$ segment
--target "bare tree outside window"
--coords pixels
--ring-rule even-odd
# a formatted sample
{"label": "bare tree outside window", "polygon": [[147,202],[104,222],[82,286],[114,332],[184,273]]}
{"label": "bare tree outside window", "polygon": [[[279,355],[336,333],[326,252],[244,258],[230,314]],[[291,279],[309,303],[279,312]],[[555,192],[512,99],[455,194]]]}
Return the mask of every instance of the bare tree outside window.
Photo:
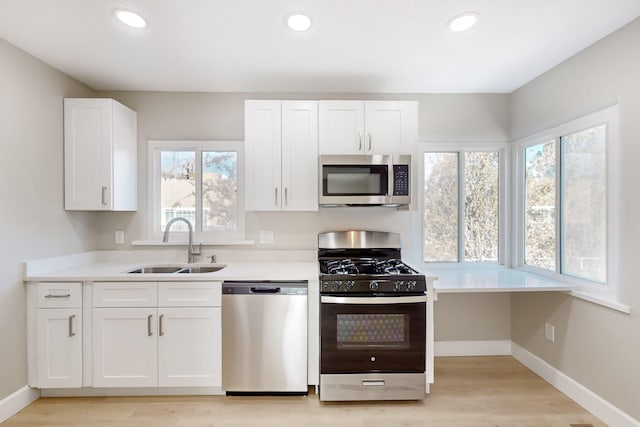
{"label": "bare tree outside window", "polygon": [[424,153],[424,167],[425,171],[424,182],[424,258],[425,262],[458,262],[458,153]]}
{"label": "bare tree outside window", "polygon": [[[161,194],[161,219],[160,223],[162,232],[166,226],[166,222],[175,217],[183,217],[190,221],[195,229],[195,193],[196,189],[195,172],[195,151],[161,151],[160,156],[161,166],[160,170],[161,176],[160,186]],[[172,230],[175,231],[188,231],[187,225],[181,222],[176,222]]]}
{"label": "bare tree outside window", "polygon": [[238,225],[237,162],[237,152],[211,151],[202,153],[202,206],[203,230],[236,230]]}
{"label": "bare tree outside window", "polygon": [[606,283],[606,206],[607,202],[606,191],[607,178],[606,157],[606,125],[601,125],[561,137],[562,179],[562,209],[561,218],[562,242],[561,273],[602,283]]}
{"label": "bare tree outside window", "polygon": [[498,262],[499,229],[499,152],[465,152],[464,180],[465,196],[465,233],[464,237],[465,247],[465,261],[476,262]]}
{"label": "bare tree outside window", "polygon": [[527,147],[525,151],[525,238],[524,258],[525,264],[549,270],[555,271],[556,259],[556,234],[555,230],[556,212],[556,141],[552,140],[547,142]]}

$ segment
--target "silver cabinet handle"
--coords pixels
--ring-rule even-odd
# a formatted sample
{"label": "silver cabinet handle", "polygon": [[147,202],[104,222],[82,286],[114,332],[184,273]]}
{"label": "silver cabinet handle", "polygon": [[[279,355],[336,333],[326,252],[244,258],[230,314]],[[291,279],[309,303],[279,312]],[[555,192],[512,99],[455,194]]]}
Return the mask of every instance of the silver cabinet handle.
{"label": "silver cabinet handle", "polygon": [[163,314],[159,316],[159,336],[163,336],[164,335],[163,328],[163,320],[164,316]]}
{"label": "silver cabinet handle", "polygon": [[288,206],[288,188],[286,187],[284,188],[285,202],[285,206]]}
{"label": "silver cabinet handle", "polygon": [[276,186],[275,191],[275,197],[274,199],[276,207],[278,204],[278,189]]}
{"label": "silver cabinet handle", "polygon": [[74,331],[73,330],[73,319],[77,316],[75,315],[71,315],[68,319],[68,336],[71,337],[75,336],[76,335]]}
{"label": "silver cabinet handle", "polygon": [[321,296],[321,303],[340,304],[362,304],[381,305],[385,304],[389,305],[394,304],[400,304],[423,303],[427,301],[427,295],[416,295],[418,296],[392,297],[347,297],[325,296]]}
{"label": "silver cabinet handle", "polygon": [[372,137],[370,133],[368,133],[368,151],[371,151],[372,147]]}
{"label": "silver cabinet handle", "polygon": [[359,135],[359,143],[358,150],[362,150],[362,139],[363,135],[362,132],[359,132],[358,137]]}
{"label": "silver cabinet handle", "polygon": [[385,380],[381,379],[363,379],[361,383],[362,386],[385,386]]}
{"label": "silver cabinet handle", "polygon": [[102,205],[107,205],[107,200],[106,196],[107,188],[106,186],[102,186],[102,192],[101,196],[102,200]]}
{"label": "silver cabinet handle", "polygon": [[151,328],[152,315],[148,315],[147,320],[148,332],[148,336],[152,336],[153,334]]}
{"label": "silver cabinet handle", "polygon": [[58,295],[48,294],[43,297],[49,299],[52,298],[70,298],[71,295],[70,294]]}

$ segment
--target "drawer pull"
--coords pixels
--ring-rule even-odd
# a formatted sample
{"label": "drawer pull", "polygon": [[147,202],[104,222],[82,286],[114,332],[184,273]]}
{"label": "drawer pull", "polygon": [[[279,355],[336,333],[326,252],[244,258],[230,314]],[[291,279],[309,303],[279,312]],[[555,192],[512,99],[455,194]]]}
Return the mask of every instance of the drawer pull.
{"label": "drawer pull", "polygon": [[164,335],[163,326],[163,321],[164,315],[160,315],[159,318],[159,336],[163,336]]}
{"label": "drawer pull", "polygon": [[49,299],[52,298],[68,298],[72,295],[69,294],[59,295],[48,294],[43,297]]}
{"label": "drawer pull", "polygon": [[385,386],[385,380],[381,379],[373,379],[369,380],[365,379],[364,381],[363,379],[361,385],[364,386]]}
{"label": "drawer pull", "polygon": [[151,329],[152,315],[148,315],[147,320],[148,332],[148,336],[152,336],[153,334]]}
{"label": "drawer pull", "polygon": [[68,333],[69,337],[72,337],[76,335],[74,331],[73,330],[73,319],[77,316],[75,315],[71,315],[68,319]]}

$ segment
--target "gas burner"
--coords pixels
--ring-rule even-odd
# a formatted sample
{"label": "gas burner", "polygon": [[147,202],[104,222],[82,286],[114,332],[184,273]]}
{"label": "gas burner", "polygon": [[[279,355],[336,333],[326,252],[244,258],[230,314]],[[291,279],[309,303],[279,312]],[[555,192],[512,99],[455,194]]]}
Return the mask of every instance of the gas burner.
{"label": "gas burner", "polygon": [[326,266],[328,274],[358,274],[359,272],[357,266],[349,259],[339,260],[327,261]]}

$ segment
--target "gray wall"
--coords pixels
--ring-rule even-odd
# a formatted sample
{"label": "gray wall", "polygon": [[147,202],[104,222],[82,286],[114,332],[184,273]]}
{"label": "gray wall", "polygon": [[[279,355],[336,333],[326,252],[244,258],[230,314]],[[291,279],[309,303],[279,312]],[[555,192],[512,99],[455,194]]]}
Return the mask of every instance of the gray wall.
{"label": "gray wall", "polygon": [[[514,294],[511,299],[512,339],[635,418],[640,420],[640,407],[637,400],[640,395],[640,318],[637,309],[640,305],[640,287],[638,283],[636,267],[640,234],[637,217],[640,207],[640,169],[637,164],[640,157],[640,57],[638,51],[640,36],[640,20],[635,20],[627,26],[576,55],[513,93],[511,99],[511,127],[514,140],[590,113],[615,103],[619,104],[620,130],[623,156],[620,167],[621,189],[619,210],[608,213],[609,220],[620,224],[621,240],[618,244],[619,259],[612,265],[619,273],[622,302],[631,306],[633,312],[628,315],[578,299],[559,294]],[[556,330],[556,343],[544,340],[544,322],[554,323]]]}
{"label": "gray wall", "polygon": [[0,258],[2,267],[0,271],[0,336],[2,340],[0,347],[0,400],[26,385],[26,333],[25,288],[22,282],[22,261],[96,249],[97,224],[95,215],[76,213],[66,213],[63,208],[63,97],[68,96],[86,97],[94,95],[90,89],[11,45],[0,38],[0,142],[3,154],[0,158],[0,198],[2,205],[0,212]]}

